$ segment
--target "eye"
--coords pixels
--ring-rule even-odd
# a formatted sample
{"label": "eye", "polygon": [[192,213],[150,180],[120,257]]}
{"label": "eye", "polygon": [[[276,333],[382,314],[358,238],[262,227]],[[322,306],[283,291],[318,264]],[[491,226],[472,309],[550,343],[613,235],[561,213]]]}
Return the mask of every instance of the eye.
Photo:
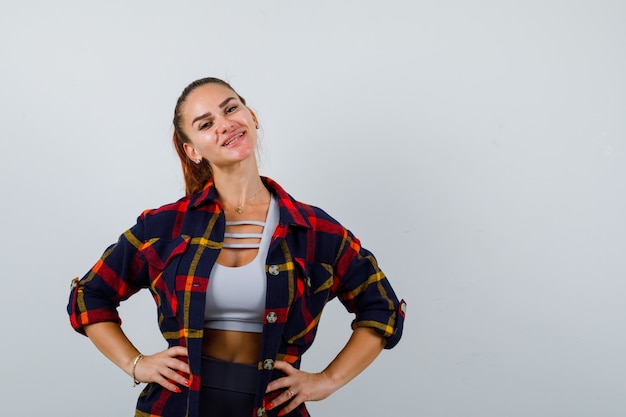
{"label": "eye", "polygon": [[207,121],[202,123],[201,123],[198,128],[200,130],[205,130],[211,127],[212,123],[213,122]]}
{"label": "eye", "polygon": [[230,106],[226,109],[225,113],[231,113],[235,111],[238,107],[238,105],[232,105],[234,106]]}

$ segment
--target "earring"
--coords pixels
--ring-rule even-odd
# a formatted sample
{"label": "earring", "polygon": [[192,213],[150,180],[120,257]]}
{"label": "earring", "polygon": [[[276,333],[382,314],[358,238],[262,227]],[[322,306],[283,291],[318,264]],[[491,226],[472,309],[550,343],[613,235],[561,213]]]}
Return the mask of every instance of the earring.
{"label": "earring", "polygon": [[257,123],[256,125],[256,129],[258,130],[259,129],[259,125]]}
{"label": "earring", "polygon": [[197,164],[200,164],[201,160],[200,158],[197,158],[193,161]]}

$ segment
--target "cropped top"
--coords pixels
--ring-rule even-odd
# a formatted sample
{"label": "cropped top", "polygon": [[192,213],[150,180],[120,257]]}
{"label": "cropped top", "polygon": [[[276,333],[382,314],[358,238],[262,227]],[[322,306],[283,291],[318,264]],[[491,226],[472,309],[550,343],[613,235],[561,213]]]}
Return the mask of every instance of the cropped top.
{"label": "cropped top", "polygon": [[279,209],[276,199],[272,195],[265,223],[246,220],[234,222],[226,222],[227,232],[243,225],[251,225],[263,227],[262,233],[225,233],[225,238],[244,240],[248,243],[236,243],[224,242],[224,248],[242,249],[259,248],[255,258],[248,264],[237,267],[229,267],[215,263],[211,271],[207,288],[204,318],[204,327],[214,329],[261,333],[263,326],[264,311],[266,300],[266,280],[265,265],[271,239],[279,219]]}

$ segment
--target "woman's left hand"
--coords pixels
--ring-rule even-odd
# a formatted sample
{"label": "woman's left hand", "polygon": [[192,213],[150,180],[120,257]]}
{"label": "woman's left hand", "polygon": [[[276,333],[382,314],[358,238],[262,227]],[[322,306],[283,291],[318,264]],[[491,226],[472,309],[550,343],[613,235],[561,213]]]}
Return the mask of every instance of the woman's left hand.
{"label": "woman's left hand", "polygon": [[330,378],[324,372],[316,373],[309,373],[297,369],[287,362],[283,361],[276,361],[273,368],[281,371],[287,375],[277,379],[269,383],[266,392],[269,392],[283,389],[284,391],[273,399],[271,403],[266,406],[266,409],[272,409],[286,404],[284,408],[278,413],[278,417],[284,415],[294,410],[301,404],[307,401],[317,401],[325,399],[337,389]]}

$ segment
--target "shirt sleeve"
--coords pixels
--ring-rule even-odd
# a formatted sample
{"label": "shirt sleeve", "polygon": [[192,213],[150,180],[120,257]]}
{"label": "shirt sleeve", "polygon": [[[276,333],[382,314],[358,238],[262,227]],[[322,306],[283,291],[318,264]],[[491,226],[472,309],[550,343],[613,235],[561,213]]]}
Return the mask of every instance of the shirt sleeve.
{"label": "shirt sleeve", "polygon": [[336,269],[340,282],[337,292],[338,297],[347,309],[356,315],[352,323],[352,328],[363,327],[372,328],[386,340],[385,348],[389,349],[395,346],[401,338],[406,308],[405,300],[399,300],[385,275],[381,269],[372,253],[362,247],[358,239],[348,231],[345,231],[342,249],[336,265]]}
{"label": "shirt sleeve", "polygon": [[67,309],[72,327],[79,333],[84,334],[84,326],[95,323],[109,321],[121,324],[121,320],[117,311],[120,302],[128,298],[142,288],[147,286],[147,265],[139,249],[143,241],[143,214],[138,220],[136,225],[122,234],[116,243],[107,248],[103,255],[82,279],[76,278],[72,280],[70,297]]}

